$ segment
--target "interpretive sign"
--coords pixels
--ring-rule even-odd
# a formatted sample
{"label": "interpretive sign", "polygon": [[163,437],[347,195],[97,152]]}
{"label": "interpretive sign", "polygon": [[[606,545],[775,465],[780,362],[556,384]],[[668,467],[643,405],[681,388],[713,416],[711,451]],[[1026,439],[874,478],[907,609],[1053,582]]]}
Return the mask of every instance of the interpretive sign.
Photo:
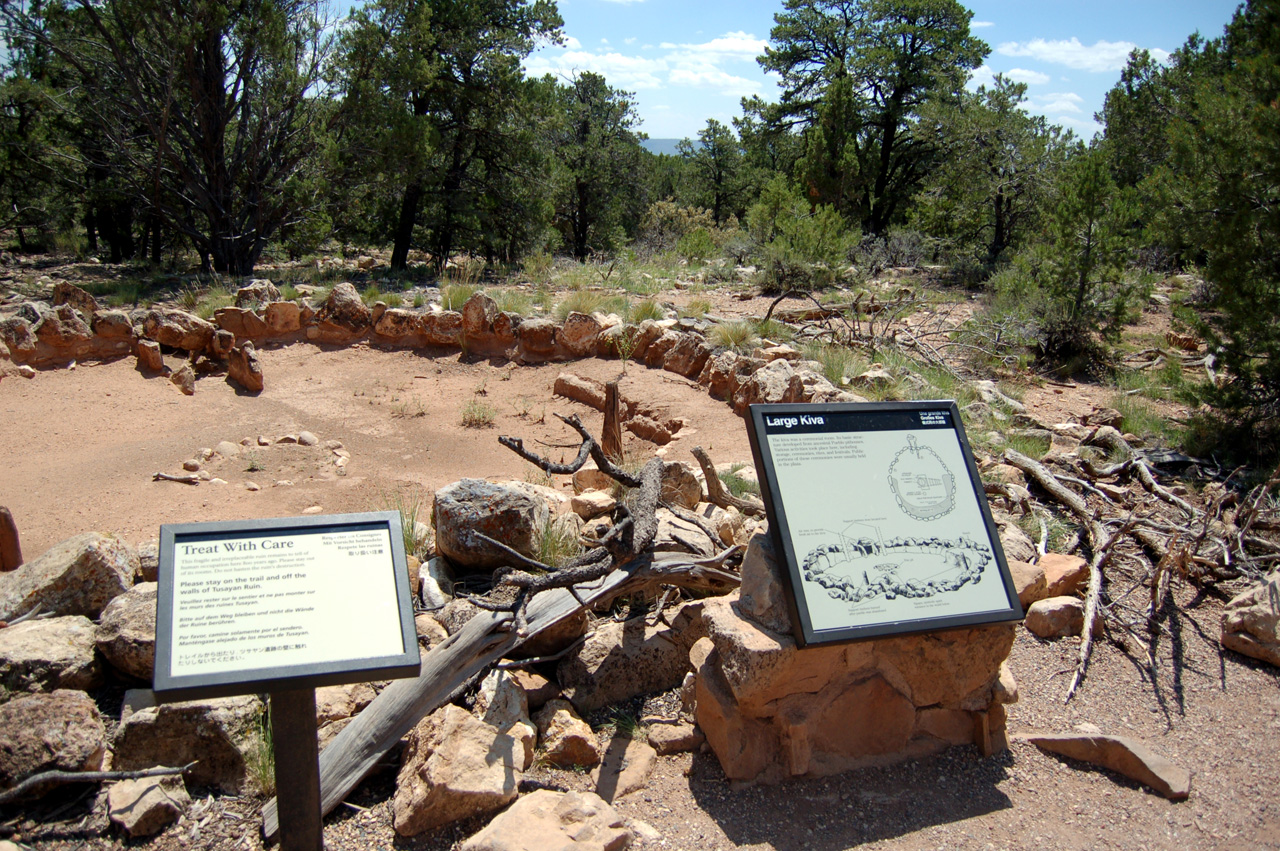
{"label": "interpretive sign", "polygon": [[398,511],[261,520],[163,525],[161,529],[154,688],[158,699],[170,701],[301,688],[417,675],[420,663]]}
{"label": "interpretive sign", "polygon": [[787,564],[792,615],[801,645],[1018,620],[1023,614],[955,403],[949,400],[900,403],[751,405],[750,438],[775,546]]}

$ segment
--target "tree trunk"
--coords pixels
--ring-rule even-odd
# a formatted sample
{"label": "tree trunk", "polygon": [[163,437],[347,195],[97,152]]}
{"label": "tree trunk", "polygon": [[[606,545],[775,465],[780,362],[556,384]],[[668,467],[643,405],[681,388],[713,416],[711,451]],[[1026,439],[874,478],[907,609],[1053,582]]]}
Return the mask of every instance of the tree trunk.
{"label": "tree trunk", "polygon": [[415,179],[406,186],[399,215],[393,237],[393,250],[390,263],[392,271],[401,271],[407,268],[407,257],[418,212],[424,192],[421,182]]}

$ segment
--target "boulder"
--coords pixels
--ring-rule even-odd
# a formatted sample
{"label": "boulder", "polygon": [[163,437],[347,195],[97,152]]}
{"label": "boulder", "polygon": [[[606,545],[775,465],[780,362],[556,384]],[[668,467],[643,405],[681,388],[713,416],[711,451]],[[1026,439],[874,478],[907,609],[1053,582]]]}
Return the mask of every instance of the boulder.
{"label": "boulder", "polygon": [[1102,766],[1145,785],[1170,800],[1183,800],[1189,797],[1191,776],[1189,772],[1156,754],[1142,742],[1131,737],[1094,734],[1029,734],[1016,737],[1052,753]]}
{"label": "boulder", "polygon": [[236,307],[242,308],[257,307],[270,302],[278,302],[281,297],[280,290],[268,279],[254,279],[237,290],[235,298]]}
{"label": "boulder", "polygon": [[643,357],[637,353],[636,360],[642,360],[651,367],[661,367],[664,363],[667,356],[676,346],[684,335],[680,332],[668,329],[664,331],[646,347]]}
{"label": "boulder", "polygon": [[539,789],[523,797],[484,828],[461,845],[461,851],[619,851],[627,847],[636,836],[620,813],[593,792],[560,792],[549,789]]}
{"label": "boulder", "polygon": [[221,329],[229,332],[239,339],[260,339],[270,334],[272,328],[265,320],[252,310],[238,307],[229,307],[216,310],[214,316],[215,324]]}
{"label": "boulder", "polygon": [[718,549],[710,535],[695,523],[680,517],[664,507],[659,507],[656,512],[657,528],[655,539],[652,548],[658,552],[686,552],[705,557],[713,555]]}
{"label": "boulder", "polygon": [[504,354],[517,344],[516,324],[510,315],[500,311],[495,301],[485,293],[475,293],[462,307],[462,343],[468,352],[475,354]]}
{"label": "boulder", "polygon": [[793,628],[786,595],[780,562],[776,558],[772,536],[768,534],[756,534],[750,538],[741,568],[739,611],[743,616],[779,635],[792,635]]}
{"label": "boulder", "polygon": [[107,795],[107,807],[110,820],[120,826],[129,837],[135,838],[155,835],[174,822],[190,807],[191,801],[181,776],[163,776],[119,781],[111,786]]}
{"label": "boulder", "polygon": [[170,375],[170,381],[181,390],[184,394],[189,396],[194,394],[195,390],[195,376],[194,371],[190,363],[186,363],[176,371]]}
{"label": "boulder", "polygon": [[35,354],[38,341],[32,329],[30,321],[20,316],[13,316],[0,321],[0,339],[8,348],[11,359],[16,363],[23,363],[31,358]]}
{"label": "boulder", "polygon": [[726,350],[717,353],[708,359],[698,377],[699,383],[707,387],[709,394],[714,397],[723,399],[730,396],[730,376],[734,374],[735,367],[742,358],[735,352],[731,350]]}
{"label": "boulder", "polygon": [[671,626],[660,623],[650,626],[643,615],[623,622],[605,621],[572,653],[560,661],[557,670],[557,679],[565,694],[581,712],[588,713],[605,706],[620,703],[634,696],[667,690],[680,684],[689,668],[688,651],[701,634],[699,614],[702,603],[686,603],[667,618]]}
{"label": "boulder", "polygon": [[353,683],[332,686],[320,687],[315,690],[318,727],[334,721],[353,717],[370,704],[378,695],[370,683]]}
{"label": "boulder", "polygon": [[235,345],[236,335],[230,331],[224,329],[220,329],[215,333],[211,342],[209,350],[213,357],[225,360],[231,353]]}
{"label": "boulder", "polygon": [[108,602],[129,588],[140,565],[136,553],[122,541],[95,533],[84,533],[61,542],[39,557],[25,563],[15,570],[0,574],[0,620],[10,621],[38,606],[42,612],[61,616],[77,614],[96,619]]}
{"label": "boulder", "polygon": [[264,388],[263,371],[253,343],[247,340],[231,351],[228,360],[228,379],[237,383],[246,390],[252,393],[260,393]]}
{"label": "boulder", "polygon": [[301,307],[293,301],[274,301],[266,305],[264,312],[264,319],[272,334],[279,336],[298,332],[301,328]]}
{"label": "boulder", "polygon": [[1037,565],[1009,558],[1008,564],[1020,602],[1024,610],[1032,604],[1049,596],[1045,571]]}
{"label": "boulder", "polygon": [[139,709],[120,724],[113,741],[114,769],[127,771],[162,766],[182,766],[192,762],[196,763],[186,776],[195,785],[215,786],[229,794],[240,794],[248,784],[247,762],[257,747],[263,704],[255,695],[165,704]]}
{"label": "boulder", "polygon": [[407,345],[412,345],[420,338],[421,322],[421,314],[417,311],[401,308],[389,308],[382,313],[375,322],[373,327],[374,333],[394,344]]}
{"label": "boulder", "polygon": [[1046,597],[1066,596],[1077,593],[1087,584],[1090,572],[1087,561],[1077,556],[1054,553],[1048,553],[1039,560],[1038,565],[1044,572],[1046,583]]}
{"label": "boulder", "polygon": [[442,311],[438,313],[424,313],[419,320],[420,332],[425,343],[431,346],[452,347],[457,348],[461,343],[463,331],[463,319],[462,314],[456,311]]}
{"label": "boulder", "polygon": [[1037,552],[1034,544],[1024,532],[1012,522],[1007,522],[999,526],[999,538],[1007,559],[1026,562],[1030,562],[1036,558]]}
{"label": "boulder", "polygon": [[588,490],[574,496],[571,501],[572,510],[586,521],[613,511],[617,504],[617,499],[610,494],[597,490]]}
{"label": "boulder", "polygon": [[577,713],[568,701],[560,699],[549,700],[533,718],[538,731],[544,759],[551,764],[562,768],[591,767],[599,764],[601,760],[601,748],[592,729]]}
{"label": "boulder", "polygon": [[601,763],[592,773],[592,780],[595,784],[595,791],[601,798],[610,803],[622,797],[645,788],[649,777],[656,762],[657,752],[643,740],[619,734],[610,741]]}
{"label": "boulder", "polygon": [[53,691],[59,689],[90,690],[102,684],[103,671],[94,651],[94,624],[85,617],[75,615],[55,618],[31,620],[0,630],[0,688],[12,692]]}
{"label": "boulder", "polygon": [[98,302],[89,292],[74,284],[65,281],[61,281],[54,285],[53,294],[53,307],[68,305],[85,316],[92,318],[99,308]]}
{"label": "boulder", "polygon": [[92,316],[92,327],[94,335],[109,340],[131,340],[133,333],[133,328],[128,316],[124,311],[118,310],[97,311]]}
{"label": "boulder", "polygon": [[574,311],[570,313],[557,334],[558,341],[574,357],[589,357],[595,355],[599,335],[603,329],[602,325],[594,316]]}
{"label": "boulder", "polygon": [[363,337],[369,330],[371,323],[371,312],[364,304],[354,286],[348,282],[342,282],[333,287],[323,305],[314,318],[314,323],[307,328],[307,338],[316,342],[332,344],[348,344]]}
{"label": "boulder", "polygon": [[63,304],[42,316],[39,322],[33,325],[33,331],[38,341],[52,347],[69,349],[71,354],[87,351],[87,347],[77,345],[85,343],[92,337],[92,330],[82,314],[69,304]]}
{"label": "boulder", "polygon": [[483,680],[476,694],[473,713],[488,725],[508,735],[521,745],[517,765],[522,772],[532,765],[537,736],[537,731],[529,716],[527,695],[511,671],[493,670]]}
{"label": "boulder", "polygon": [[1269,574],[1264,581],[1235,597],[1227,605],[1222,613],[1220,641],[1223,647],[1270,664],[1280,667],[1280,569]]}
{"label": "boulder", "polygon": [[[1032,604],[1026,611],[1024,622],[1026,628],[1036,636],[1046,639],[1081,635],[1084,625],[1084,602],[1076,597],[1056,596],[1042,599]],[[1095,635],[1100,635],[1102,631],[1100,620],[1095,629]]]}
{"label": "boulder", "polygon": [[551,360],[556,355],[556,340],[558,328],[555,322],[546,318],[538,317],[522,320],[517,327],[517,335],[519,346],[518,357],[522,362],[535,363]]}
{"label": "boulder", "polygon": [[658,755],[666,755],[697,751],[705,741],[705,737],[699,729],[692,724],[682,721],[649,724],[647,728],[648,742]]}
{"label": "boulder", "polygon": [[159,343],[152,340],[139,340],[137,351],[138,366],[141,370],[154,373],[163,372],[164,367],[163,357]]}
{"label": "boulder", "polygon": [[550,701],[560,697],[561,693],[558,685],[537,673],[521,669],[517,669],[511,672],[514,682],[525,692],[528,707],[532,710],[539,709]]}
{"label": "boulder", "polygon": [[682,462],[664,462],[662,470],[660,500],[691,510],[695,509],[702,500],[702,486],[697,476],[689,465]]}
{"label": "boulder", "polygon": [[400,836],[411,836],[463,819],[495,811],[517,798],[524,747],[512,737],[483,722],[462,708],[448,704],[420,721],[407,736],[392,806],[393,827]]}
{"label": "boulder", "polygon": [[688,378],[697,379],[710,359],[713,349],[700,334],[683,334],[666,353],[662,363],[664,370],[678,374]]}
{"label": "boulder", "polygon": [[433,513],[437,550],[457,566],[474,571],[492,569],[509,563],[508,556],[475,536],[482,533],[530,557],[536,556],[540,532],[549,520],[549,511],[545,502],[515,488],[476,479],[464,479],[438,490],[434,496]]}
{"label": "boulder", "polygon": [[213,324],[189,313],[174,309],[152,309],[145,314],[142,325],[142,335],[163,345],[192,352],[200,352],[208,348],[216,329]]}
{"label": "boulder", "polygon": [[7,788],[36,773],[51,770],[74,771],[101,771],[106,752],[106,730],[94,701],[81,691],[59,690],[51,693],[23,696],[0,705],[0,788]]}

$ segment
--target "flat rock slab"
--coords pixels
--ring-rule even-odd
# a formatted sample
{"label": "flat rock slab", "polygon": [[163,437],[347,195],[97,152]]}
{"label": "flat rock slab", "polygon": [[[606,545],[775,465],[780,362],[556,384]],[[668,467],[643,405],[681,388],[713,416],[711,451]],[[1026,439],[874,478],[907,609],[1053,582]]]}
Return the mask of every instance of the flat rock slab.
{"label": "flat rock slab", "polygon": [[596,785],[595,793],[609,803],[619,798],[644,788],[658,756],[653,748],[641,740],[618,736],[613,739],[607,748],[602,763],[591,775]]}
{"label": "flat rock slab", "polygon": [[542,789],[525,796],[462,845],[462,851],[620,851],[629,845],[635,834],[616,810],[594,793],[573,791],[565,793]]}
{"label": "flat rock slab", "polygon": [[1143,743],[1130,737],[1079,733],[1075,734],[1032,734],[1016,736],[1018,740],[1029,742],[1046,751],[1102,766],[1143,784],[1163,796],[1172,800],[1185,800],[1190,794],[1190,773],[1153,752]]}

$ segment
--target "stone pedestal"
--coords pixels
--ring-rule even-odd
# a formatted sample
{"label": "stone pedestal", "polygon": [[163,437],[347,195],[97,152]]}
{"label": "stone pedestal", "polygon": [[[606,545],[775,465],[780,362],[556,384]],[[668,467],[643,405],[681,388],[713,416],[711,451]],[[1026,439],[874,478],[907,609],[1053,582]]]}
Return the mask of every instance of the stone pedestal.
{"label": "stone pedestal", "polygon": [[703,615],[708,637],[696,642],[690,656],[696,675],[696,716],[729,779],[772,783],[790,776],[818,776],[929,755],[953,745],[975,743],[986,753],[1005,748],[1003,704],[1016,701],[1016,687],[1003,664],[1014,641],[1014,626],[1001,625],[804,648],[778,629],[786,620],[780,575],[767,536],[754,537],[744,562],[741,594],[706,601]]}

